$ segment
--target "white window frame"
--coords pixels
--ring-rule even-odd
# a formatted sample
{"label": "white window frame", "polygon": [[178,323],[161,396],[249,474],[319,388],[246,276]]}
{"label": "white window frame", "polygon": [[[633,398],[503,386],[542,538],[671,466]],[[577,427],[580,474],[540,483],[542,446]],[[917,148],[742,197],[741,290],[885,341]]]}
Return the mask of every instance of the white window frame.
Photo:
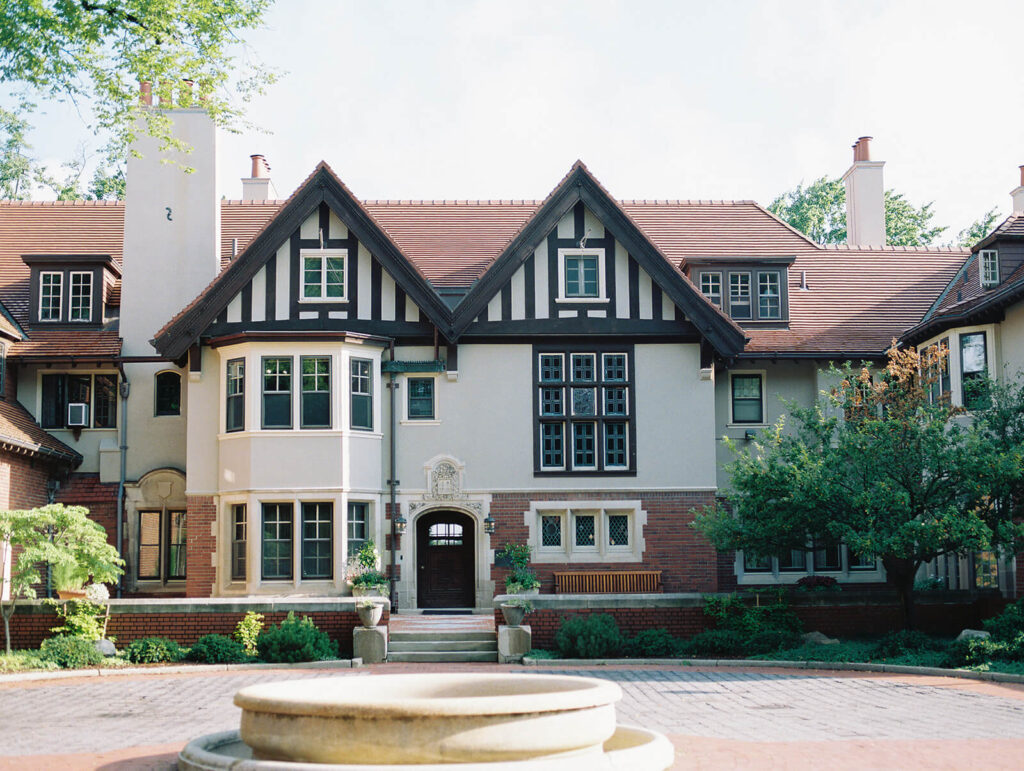
{"label": "white window frame", "polygon": [[[608,303],[606,288],[606,256],[604,248],[563,248],[558,250],[558,295],[554,301],[561,303]],[[575,297],[567,296],[566,289],[566,256],[586,256],[592,255],[597,257],[598,271],[598,295],[594,297]]]}
{"label": "white window frame", "polygon": [[[751,271],[729,271],[728,276],[728,292],[729,314],[730,318],[740,322],[758,320],[754,312],[754,298],[753,275]],[[734,314],[734,308],[732,286],[732,281],[734,277],[746,276],[746,303],[735,303],[739,306],[746,306],[750,311],[749,315],[744,318],[737,318]]]}
{"label": "white window frame", "polygon": [[[69,275],[68,287],[69,291],[68,321],[71,323],[91,323],[93,316],[93,305],[92,301],[93,293],[93,273],[90,271],[72,271]],[[82,276],[87,277],[85,298],[86,300],[85,306],[86,318],[74,318],[74,306],[76,297],[75,292],[75,279]]]}
{"label": "white window frame", "polygon": [[[348,249],[300,249],[299,260],[298,302],[303,303],[348,303],[349,266]],[[344,261],[342,291],[342,297],[326,297],[327,288],[325,263],[327,258],[340,258]],[[309,258],[319,258],[321,263],[320,297],[305,297],[305,289],[307,285],[305,279],[305,261]]]}
{"label": "white window frame", "polygon": [[[632,562],[642,561],[646,545],[643,535],[647,520],[647,512],[643,510],[641,500],[594,500],[564,501],[534,501],[524,515],[524,520],[529,532],[529,541],[538,562],[561,563],[587,563]],[[575,546],[575,519],[577,515],[595,515],[595,546]],[[562,538],[562,543],[560,547],[542,546],[541,520],[544,516],[556,516],[560,518]],[[629,519],[629,545],[609,545],[609,516],[626,515]]]}
{"label": "white window frame", "polygon": [[[63,317],[63,305],[64,275],[63,271],[41,271],[39,275],[39,297],[38,318],[41,323],[58,323],[62,321]],[[47,276],[58,276],[57,287],[57,317],[49,318],[43,318],[44,286],[44,281]]]}
{"label": "white window frame", "polygon": [[[757,272],[757,320],[776,321],[782,320],[783,316],[782,297],[782,275],[779,271],[771,270]],[[777,300],[777,311],[776,315],[761,315],[762,308],[761,303],[762,298],[770,298],[773,297]],[[776,294],[767,294],[762,292],[762,282],[763,278],[774,279]]]}
{"label": "white window frame", "polygon": [[979,250],[979,274],[981,287],[987,289],[998,285],[1000,280],[999,271],[998,251],[993,249]]}
{"label": "white window frame", "polygon": [[[702,271],[700,275],[700,290],[707,300],[720,309],[724,309],[724,296],[723,273],[720,271]],[[718,284],[718,289],[717,294],[710,292],[710,288],[705,289],[705,279],[716,279]],[[717,297],[717,302],[712,298]]]}
{"label": "white window frame", "polygon": [[[440,424],[438,389],[440,382],[439,373],[422,372],[424,373],[407,373],[402,379],[403,387],[400,393],[402,408],[400,424],[427,426]],[[433,380],[433,418],[412,417],[409,414],[409,396],[410,392],[409,381],[415,379],[428,379]]]}
{"label": "white window frame", "polygon": [[[739,428],[759,428],[769,425],[767,410],[766,395],[766,370],[736,370],[729,372],[728,387],[727,397],[729,406],[729,426]],[[761,394],[762,420],[760,423],[753,423],[745,422],[737,423],[734,418],[733,411],[733,377],[738,375],[759,375],[761,382]]]}

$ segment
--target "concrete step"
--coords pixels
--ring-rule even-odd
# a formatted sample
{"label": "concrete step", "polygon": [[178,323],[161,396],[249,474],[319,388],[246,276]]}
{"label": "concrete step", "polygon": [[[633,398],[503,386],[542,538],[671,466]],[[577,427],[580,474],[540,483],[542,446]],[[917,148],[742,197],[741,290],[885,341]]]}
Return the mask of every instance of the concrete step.
{"label": "concrete step", "polygon": [[464,632],[456,630],[444,630],[429,632],[393,632],[389,632],[389,638],[390,642],[406,641],[415,642],[446,641],[446,640],[475,641],[496,640],[496,633],[483,631],[475,632]]}
{"label": "concrete step", "polygon": [[497,651],[431,651],[397,652],[390,648],[388,652],[388,661],[395,662],[422,663],[449,663],[464,662],[495,663],[497,659]]}
{"label": "concrete step", "polygon": [[412,641],[402,640],[396,641],[392,639],[389,642],[389,650],[400,652],[479,651],[497,651],[497,639],[474,641],[451,640],[433,641]]}

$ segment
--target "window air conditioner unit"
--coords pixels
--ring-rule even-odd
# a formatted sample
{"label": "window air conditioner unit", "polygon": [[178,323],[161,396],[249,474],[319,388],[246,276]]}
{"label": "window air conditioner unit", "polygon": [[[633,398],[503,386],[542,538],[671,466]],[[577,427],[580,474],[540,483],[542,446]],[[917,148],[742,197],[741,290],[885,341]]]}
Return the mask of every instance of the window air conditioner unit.
{"label": "window air conditioner unit", "polygon": [[88,423],[88,404],[84,403],[68,403],[67,426],[77,428],[87,427]]}

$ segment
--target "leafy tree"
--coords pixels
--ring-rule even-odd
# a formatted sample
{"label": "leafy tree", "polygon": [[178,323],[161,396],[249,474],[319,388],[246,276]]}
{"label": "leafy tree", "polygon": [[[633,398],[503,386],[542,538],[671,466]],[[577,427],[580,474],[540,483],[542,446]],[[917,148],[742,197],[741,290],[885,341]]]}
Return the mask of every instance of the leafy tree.
{"label": "leafy tree", "polygon": [[17,111],[10,111],[0,107],[0,199],[11,200],[24,200],[29,197],[35,168],[34,162],[27,152],[32,149],[27,141],[26,136],[30,128],[29,124]]}
{"label": "leafy tree", "polygon": [[[845,198],[845,185],[842,180],[823,177],[806,187],[801,184],[795,189],[779,196],[768,206],[768,210],[819,244],[843,244],[847,241]],[[889,189],[884,196],[887,244],[901,246],[927,246],[934,242],[947,228],[932,225],[932,202],[917,208],[901,195]]]}
{"label": "leafy tree", "polygon": [[39,186],[52,192],[58,201],[81,200],[123,200],[125,191],[125,179],[123,167],[112,157],[108,157],[107,164],[96,167],[87,189],[83,189],[83,179],[88,159],[83,147],[74,159],[63,164],[60,171],[56,173],[42,167],[34,168],[34,179]]}
{"label": "leafy tree", "polygon": [[[258,27],[272,0],[5,0],[0,18],[0,80],[44,98],[70,101],[80,108],[87,101],[96,127],[110,133],[117,148],[127,148],[137,129],[138,81],[153,81],[156,94],[179,101],[184,78],[196,83],[196,97],[219,125],[230,128],[241,123],[241,106],[263,90],[275,77],[246,51],[238,33]],[[144,112],[144,130],[161,138],[164,147],[184,147],[170,138],[170,121],[158,112]]]}
{"label": "leafy tree", "polygon": [[852,553],[880,558],[888,579],[901,595],[907,626],[914,625],[914,576],[921,565],[940,555],[999,548],[1017,550],[1024,541],[1024,525],[1019,523],[1024,490],[1024,386],[982,389],[971,400],[978,405],[971,418],[944,398],[930,399],[934,377],[944,365],[945,351],[934,347],[923,353],[892,347],[886,369],[873,376],[866,367],[857,371],[849,365],[834,372],[838,385],[812,407],[788,406],[794,425],[787,431],[782,420],[749,450],[740,451],[726,469],[731,474],[730,506],[704,507],[694,525],[720,549],[740,549],[754,555],[771,555],[808,547],[808,543],[845,543]]}
{"label": "leafy tree", "polygon": [[[98,582],[113,582],[122,574],[124,563],[114,546],[108,544],[103,527],[88,518],[88,511],[85,507],[53,504],[28,511],[0,511],[0,588],[0,614],[3,618],[7,653],[11,653],[9,622],[15,611],[17,600],[36,598],[35,585],[42,583],[42,566],[77,566]],[[9,562],[11,571],[5,576],[2,571]]]}
{"label": "leafy tree", "polygon": [[973,223],[968,227],[960,231],[957,240],[957,245],[965,249],[969,249],[974,245],[986,237],[992,230],[998,218],[998,209],[994,207]]}

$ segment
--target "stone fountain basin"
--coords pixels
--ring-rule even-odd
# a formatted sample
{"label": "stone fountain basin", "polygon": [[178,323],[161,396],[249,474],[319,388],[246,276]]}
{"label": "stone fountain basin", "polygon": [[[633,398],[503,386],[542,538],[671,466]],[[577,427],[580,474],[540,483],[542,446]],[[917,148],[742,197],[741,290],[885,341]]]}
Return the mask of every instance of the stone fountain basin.
{"label": "stone fountain basin", "polygon": [[487,762],[525,759],[556,755],[601,755],[603,745],[616,732],[614,703],[621,698],[621,689],[614,683],[590,678],[552,675],[454,674],[446,673],[343,677],[262,684],[241,689],[233,700],[242,710],[240,734],[256,759],[313,763],[410,764]]}

